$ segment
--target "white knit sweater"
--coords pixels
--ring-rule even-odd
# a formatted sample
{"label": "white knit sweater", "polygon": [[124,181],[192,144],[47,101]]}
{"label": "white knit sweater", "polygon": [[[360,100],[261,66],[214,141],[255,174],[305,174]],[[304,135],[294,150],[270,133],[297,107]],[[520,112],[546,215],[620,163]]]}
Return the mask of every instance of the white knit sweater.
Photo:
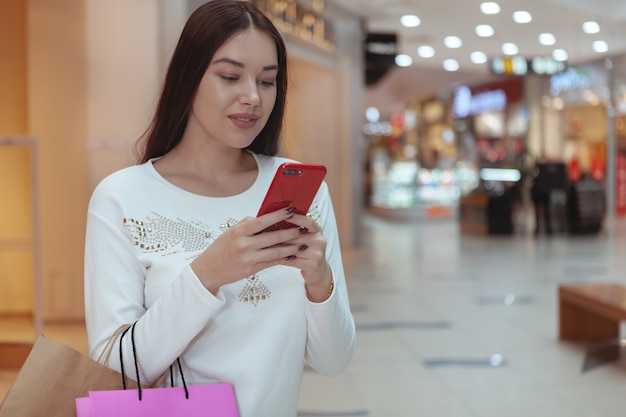
{"label": "white knit sweater", "polygon": [[[111,334],[122,324],[136,322],[135,339],[142,382],[155,381],[177,358],[181,359],[186,381],[191,385],[218,382],[233,383],[241,417],[294,417],[297,413],[298,396],[304,360],[315,370],[330,375],[340,372],[351,358],[355,342],[355,328],[350,310],[335,218],[327,185],[322,185],[309,212],[322,227],[327,242],[327,259],[332,269],[335,285],[331,297],[323,303],[313,303],[307,299],[300,270],[291,267],[277,266],[258,272],[255,279],[245,278],[222,287],[216,297],[204,288],[188,264],[226,229],[246,216],[255,216],[277,167],[287,159],[255,155],[259,170],[255,183],[243,193],[229,197],[215,198],[197,195],[177,187],[161,177],[150,162],[120,170],[104,179],[93,192],[88,211],[85,256],[85,291],[86,321],[91,357],[97,358]],[[131,377],[135,377],[129,336],[123,339],[125,369]],[[120,371],[117,346],[108,365]]]}

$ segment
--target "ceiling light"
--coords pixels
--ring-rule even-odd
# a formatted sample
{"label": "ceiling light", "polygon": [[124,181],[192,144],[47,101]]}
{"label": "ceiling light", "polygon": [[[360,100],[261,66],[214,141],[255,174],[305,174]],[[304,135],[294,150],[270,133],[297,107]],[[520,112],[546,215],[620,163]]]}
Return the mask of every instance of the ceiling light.
{"label": "ceiling light", "polygon": [[475,29],[475,33],[480,37],[490,37],[494,35],[494,30],[490,25],[482,24],[481,25],[477,25]]}
{"label": "ceiling light", "polygon": [[419,47],[418,46],[417,52],[420,57],[425,58],[430,58],[434,57],[435,53],[435,51],[433,47],[428,45],[424,45]]}
{"label": "ceiling light", "polygon": [[401,24],[405,27],[416,27],[420,25],[421,21],[419,17],[415,15],[405,15],[401,17]]}
{"label": "ceiling light", "polygon": [[495,2],[484,2],[480,5],[480,9],[483,14],[491,15],[494,14],[498,14],[500,11],[500,6]]}
{"label": "ceiling light", "polygon": [[568,56],[567,52],[563,49],[555,49],[552,54],[553,59],[554,59],[557,61],[567,61],[568,57]]}
{"label": "ceiling light", "polygon": [[447,36],[444,40],[444,44],[449,48],[458,48],[462,46],[462,42],[460,38],[456,36]]}
{"label": "ceiling light", "polygon": [[518,46],[513,43],[504,43],[502,46],[502,52],[507,55],[516,55],[519,51]]}
{"label": "ceiling light", "polygon": [[487,57],[485,53],[478,51],[474,52],[472,52],[470,56],[471,61],[475,64],[483,64],[487,62]]}
{"label": "ceiling light", "polygon": [[584,32],[588,34],[594,34],[599,32],[600,31],[600,27],[598,23],[594,21],[588,21],[583,23],[582,27]]}
{"label": "ceiling light", "polygon": [[604,53],[608,51],[608,46],[606,42],[601,40],[599,41],[594,41],[593,44],[593,50],[598,53]]}
{"label": "ceiling light", "polygon": [[553,34],[549,33],[541,33],[539,36],[539,43],[543,45],[554,45],[556,42],[555,36]]}
{"label": "ceiling light", "polygon": [[528,23],[532,21],[532,17],[530,13],[526,11],[515,11],[513,15],[513,19],[516,23],[523,24]]}
{"label": "ceiling light", "polygon": [[400,54],[395,57],[395,64],[401,67],[408,67],[412,65],[413,61],[411,57],[409,55],[405,54]]}
{"label": "ceiling light", "polygon": [[457,61],[453,59],[445,59],[443,63],[443,67],[446,71],[453,72],[458,70],[460,66],[459,65],[458,61]]}

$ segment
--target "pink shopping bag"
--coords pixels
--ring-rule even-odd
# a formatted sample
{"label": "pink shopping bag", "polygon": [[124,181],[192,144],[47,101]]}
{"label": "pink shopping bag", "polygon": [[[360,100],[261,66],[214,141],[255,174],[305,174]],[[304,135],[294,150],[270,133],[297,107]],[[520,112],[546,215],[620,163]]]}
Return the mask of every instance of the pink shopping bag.
{"label": "pink shopping bag", "polygon": [[239,417],[232,384],[224,383],[202,385],[187,386],[188,396],[186,396],[185,387],[157,388],[142,389],[140,396],[137,389],[102,391],[96,391],[90,392],[88,397],[76,398],[77,417],[176,417],[180,416],[191,417]]}
{"label": "pink shopping bag", "polygon": [[84,397],[75,399],[76,407],[76,417],[93,417],[90,398],[88,397]]}
{"label": "pink shopping bag", "polygon": [[[112,390],[90,391],[88,397],[81,397],[75,399],[77,417],[177,417],[181,416],[190,417],[239,417],[233,387],[231,383],[219,383],[188,386],[185,381],[180,359],[176,359],[183,386],[175,388],[172,376],[170,388],[142,388],[139,378],[139,370],[134,336],[135,324],[122,331],[120,338],[121,378],[124,390]],[[137,380],[137,389],[126,390],[126,377],[122,355],[122,341],[128,330],[131,331],[132,350]],[[172,375],[172,366],[169,373]]]}

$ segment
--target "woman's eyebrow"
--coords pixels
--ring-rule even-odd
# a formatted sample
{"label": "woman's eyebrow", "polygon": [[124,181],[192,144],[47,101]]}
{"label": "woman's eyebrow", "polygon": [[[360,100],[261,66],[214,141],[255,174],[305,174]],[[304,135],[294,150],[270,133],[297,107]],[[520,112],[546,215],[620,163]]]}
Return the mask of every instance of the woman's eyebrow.
{"label": "woman's eyebrow", "polygon": [[[222,63],[226,63],[240,68],[244,68],[245,64],[241,62],[226,57],[217,60],[212,63],[213,64]],[[264,71],[268,71],[277,70],[279,69],[278,65],[274,64],[272,65],[265,66],[261,69]]]}

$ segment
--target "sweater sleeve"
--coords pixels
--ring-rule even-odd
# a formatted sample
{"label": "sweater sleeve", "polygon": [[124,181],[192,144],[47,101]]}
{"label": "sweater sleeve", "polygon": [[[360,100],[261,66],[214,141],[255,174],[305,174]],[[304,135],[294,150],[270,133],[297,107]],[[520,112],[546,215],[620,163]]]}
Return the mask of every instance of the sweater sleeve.
{"label": "sweater sleeve", "polygon": [[[110,203],[101,205],[97,202],[89,206],[85,246],[85,314],[90,356],[96,360],[110,338],[121,325],[136,323],[135,330],[136,353],[140,367],[140,378],[147,383],[155,381],[176,359],[207,324],[213,315],[220,310],[224,303],[219,294],[215,297],[203,287],[189,266],[185,265],[159,299],[150,308],[146,308],[144,298],[144,286],[146,267],[138,261],[133,244],[122,228],[115,225],[109,218],[122,218],[121,213],[111,216]],[[128,334],[123,340],[122,351],[124,367],[130,377],[136,380],[131,339]],[[119,371],[121,370],[117,341],[109,359],[108,366]],[[108,214],[103,216],[100,211]]]}
{"label": "sweater sleeve", "polygon": [[329,193],[326,184],[319,192],[319,216],[317,220],[323,230],[324,235],[327,241],[326,256],[332,271],[334,283],[334,288],[330,297],[322,303],[306,302],[306,314],[308,326],[307,333],[307,361],[311,367],[322,374],[331,375],[337,374],[345,368],[353,355],[356,339],[355,324],[351,313],[336,221]]}

